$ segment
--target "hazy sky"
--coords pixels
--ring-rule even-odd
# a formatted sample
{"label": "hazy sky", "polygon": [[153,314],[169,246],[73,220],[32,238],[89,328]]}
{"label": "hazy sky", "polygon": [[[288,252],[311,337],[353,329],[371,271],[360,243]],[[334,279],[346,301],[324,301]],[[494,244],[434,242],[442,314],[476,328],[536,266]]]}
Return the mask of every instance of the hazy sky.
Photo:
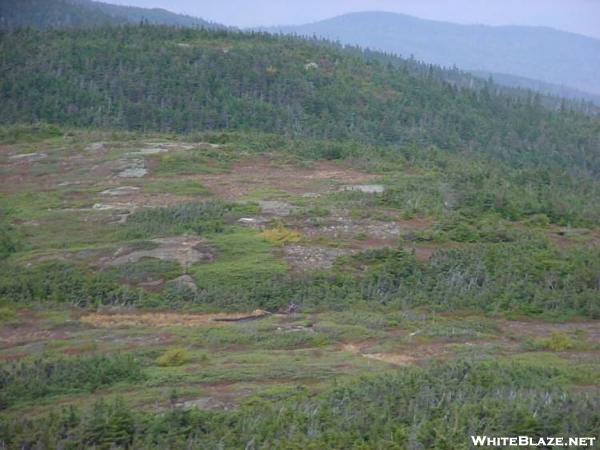
{"label": "hazy sky", "polygon": [[176,12],[189,14],[221,23],[240,27],[299,24],[318,20],[349,12],[371,10],[400,12],[425,18],[461,23],[478,23],[494,25],[506,25],[511,24],[548,26],[600,38],[600,0],[297,0],[102,0],[109,3],[116,3],[147,7],[160,7]]}

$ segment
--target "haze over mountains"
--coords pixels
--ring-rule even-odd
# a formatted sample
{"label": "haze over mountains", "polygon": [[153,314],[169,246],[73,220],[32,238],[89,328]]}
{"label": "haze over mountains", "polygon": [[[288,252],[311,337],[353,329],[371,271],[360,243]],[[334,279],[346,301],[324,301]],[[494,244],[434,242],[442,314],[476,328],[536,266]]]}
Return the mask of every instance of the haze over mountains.
{"label": "haze over mountains", "polygon": [[14,29],[22,27],[32,27],[41,29],[67,27],[85,27],[109,24],[136,24],[144,21],[151,24],[190,27],[202,27],[213,28],[219,26],[199,18],[175,13],[163,9],[155,8],[144,8],[118,5],[88,0],[3,0],[0,4],[0,29]]}
{"label": "haze over mountains", "polygon": [[495,27],[480,25],[462,25],[421,19],[401,14],[382,12],[365,12],[349,14],[306,25],[268,28],[273,32],[292,33],[305,36],[317,36],[341,42],[399,54],[407,57],[411,55],[426,62],[448,66],[456,65],[462,69],[490,73],[509,74],[566,86],[596,94],[600,94],[600,40],[548,28],[517,26]]}

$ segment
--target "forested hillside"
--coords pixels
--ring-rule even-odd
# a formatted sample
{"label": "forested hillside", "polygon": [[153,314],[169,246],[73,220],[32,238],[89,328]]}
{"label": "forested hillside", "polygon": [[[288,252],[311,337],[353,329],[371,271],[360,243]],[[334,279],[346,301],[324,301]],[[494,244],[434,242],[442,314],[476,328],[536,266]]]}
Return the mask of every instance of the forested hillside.
{"label": "forested hillside", "polygon": [[408,57],[412,55],[419,60],[450,67],[456,65],[462,69],[515,75],[571,87],[596,94],[600,93],[600,81],[596,75],[600,70],[600,40],[549,28],[518,26],[495,27],[480,25],[462,25],[421,19],[405,15],[385,12],[359,12],[341,16],[306,25],[269,28],[274,32],[293,33],[304,36],[317,36],[339,41],[345,44],[359,45]]}
{"label": "forested hillside", "polygon": [[594,173],[600,170],[598,147],[599,119],[564,108],[555,112],[543,107],[539,96],[518,100],[485,87],[477,91],[440,81],[433,66],[419,75],[402,68],[402,62],[383,64],[377,57],[299,40],[265,35],[141,26],[84,30],[42,32],[27,30],[1,34],[0,47],[3,75],[0,81],[0,116],[3,123],[44,121],[77,126],[182,132],[198,130],[238,129],[280,133],[290,136],[347,140],[378,144],[434,146],[453,151],[485,153],[518,165],[554,165]]}
{"label": "forested hillside", "polygon": [[[460,36],[464,40],[465,36],[482,32],[486,28],[466,27],[461,30],[461,26],[448,24],[440,29],[435,28],[440,24],[392,14],[380,14],[364,13],[297,27],[275,27],[267,30],[313,37],[319,36],[352,45],[360,45],[376,50],[417,57],[425,62],[450,66],[457,65],[484,79],[491,77],[510,95],[521,95],[507,88],[516,88],[535,91],[548,95],[544,102],[556,107],[559,97],[600,105],[600,95],[567,86],[577,84],[554,78],[553,83],[532,79],[532,75],[542,79],[549,73],[528,73],[529,78],[520,76],[523,64],[496,67],[504,57],[501,53],[502,47],[510,44],[510,36],[505,36],[499,31],[493,39],[498,41],[494,48],[472,57],[469,53],[481,51],[470,47],[461,42],[442,52],[440,42],[433,45],[427,44],[427,51],[423,50],[424,43],[417,43],[425,37],[426,42],[431,37],[455,28],[449,39],[443,39],[445,45]],[[200,18],[173,13],[164,9],[131,7],[89,0],[6,0],[0,4],[0,30],[7,30],[30,27],[39,29],[60,28],[87,28],[110,24],[118,25],[143,23],[195,28],[222,29],[226,26],[208,22]],[[492,59],[485,66],[480,63],[489,53]],[[473,76],[469,84],[478,84],[479,80]],[[467,79],[467,72],[463,72],[461,77],[463,82]],[[492,70],[511,70],[506,73],[497,73]],[[472,36],[467,40],[478,41],[480,37]],[[533,51],[526,59],[538,57]],[[593,52],[590,60],[584,63],[593,65]],[[387,25],[381,28],[379,20],[383,20]],[[464,57],[472,58],[463,62]],[[353,32],[360,29],[360,33]]]}
{"label": "forested hillside", "polygon": [[57,28],[79,28],[91,27],[109,24],[135,24],[144,23],[188,27],[200,27],[215,28],[219,25],[209,23],[199,18],[177,14],[158,8],[151,9],[116,5],[89,0],[3,0],[0,4],[0,29],[13,29],[27,27],[42,29]]}

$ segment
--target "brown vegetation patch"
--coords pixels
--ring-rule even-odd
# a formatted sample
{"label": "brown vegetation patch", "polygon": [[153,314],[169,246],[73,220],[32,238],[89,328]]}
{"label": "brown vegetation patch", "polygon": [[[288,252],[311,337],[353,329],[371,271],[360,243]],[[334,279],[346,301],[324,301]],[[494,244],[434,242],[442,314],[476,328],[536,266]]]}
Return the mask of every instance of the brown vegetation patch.
{"label": "brown vegetation patch", "polygon": [[29,311],[21,311],[17,314],[18,322],[15,324],[2,325],[0,328],[0,349],[22,344],[36,340],[34,335],[39,329],[40,319],[33,313]]}
{"label": "brown vegetation patch", "polygon": [[575,245],[582,244],[596,248],[600,247],[600,231],[596,230],[582,229],[565,229],[563,230],[554,230],[547,233],[548,238],[559,248],[563,248]]}
{"label": "brown vegetation patch", "polygon": [[199,181],[218,197],[233,200],[247,195],[255,191],[264,189],[277,190],[298,195],[333,191],[338,184],[367,182],[379,178],[375,175],[369,174],[346,167],[339,163],[331,161],[318,161],[308,166],[301,166],[274,161],[272,156],[266,155],[259,158],[248,159],[235,163],[230,172],[217,174],[204,174],[186,178]]}
{"label": "brown vegetation patch", "polygon": [[0,356],[0,360],[9,363],[13,362],[17,362],[29,356],[29,354],[27,353],[16,353],[14,354],[7,355],[3,356]]}
{"label": "brown vegetation patch", "polygon": [[414,249],[415,255],[418,260],[424,262],[429,261],[434,253],[440,249],[436,248],[430,247],[416,246],[410,250]]}
{"label": "brown vegetation patch", "polygon": [[353,219],[342,212],[337,214],[330,218],[321,220],[318,226],[314,226],[310,221],[305,221],[295,224],[295,228],[300,228],[302,233],[309,237],[323,237],[333,239],[353,239],[362,236],[368,239],[382,240],[386,241],[399,239],[403,233],[416,230],[422,230],[430,227],[431,222],[425,219],[398,220],[386,221],[371,219]]}
{"label": "brown vegetation patch", "polygon": [[0,349],[13,347],[41,341],[61,340],[69,337],[71,333],[59,329],[53,330],[40,330],[38,327],[38,321],[33,322],[28,322],[12,327],[5,327],[0,330]]}
{"label": "brown vegetation patch", "polygon": [[521,320],[519,321],[504,321],[501,325],[502,329],[507,333],[516,337],[527,337],[532,338],[547,337],[554,333],[576,334],[581,333],[581,338],[591,343],[600,344],[600,321],[559,323],[552,323],[537,321],[527,321]]}
{"label": "brown vegetation patch", "polygon": [[370,354],[362,354],[362,356],[366,358],[384,362],[395,365],[404,366],[409,365],[413,365],[416,363],[416,359],[411,356],[407,355],[390,353],[374,353]]}
{"label": "brown vegetation patch", "polygon": [[217,325],[246,320],[256,319],[268,316],[268,312],[258,309],[252,312],[241,313],[190,314],[174,313],[139,313],[117,314],[92,314],[80,317],[80,321],[94,327],[113,328],[142,326],[161,327],[171,327],[175,326],[186,327],[191,327],[211,325],[213,326]]}
{"label": "brown vegetation patch", "polygon": [[72,185],[91,185],[96,174],[96,170],[101,161],[98,157],[78,154],[68,154],[62,149],[57,149],[43,154],[47,156],[42,159],[36,158],[20,157],[24,155],[13,155],[7,158],[6,164],[0,164],[0,170],[7,172],[6,176],[0,177],[0,191],[7,193],[23,193],[33,186],[38,190],[49,191]]}

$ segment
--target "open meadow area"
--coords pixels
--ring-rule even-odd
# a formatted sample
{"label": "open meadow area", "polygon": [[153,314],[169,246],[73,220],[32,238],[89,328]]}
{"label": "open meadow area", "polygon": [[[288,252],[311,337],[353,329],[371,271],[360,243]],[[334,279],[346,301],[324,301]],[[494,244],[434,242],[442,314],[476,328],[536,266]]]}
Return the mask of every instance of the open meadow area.
{"label": "open meadow area", "polygon": [[[475,162],[433,151],[425,156],[371,152],[328,159],[316,152],[328,143],[283,145],[269,135],[217,134],[185,136],[69,131],[47,126],[7,133],[1,151],[4,257],[0,285],[1,439],[33,442],[67,429],[65,437],[100,446],[117,438],[158,448],[187,440],[235,446],[259,429],[263,439],[275,443],[313,433],[318,444],[345,447],[363,439],[385,439],[385,433],[420,440],[425,429],[449,433],[455,421],[465,421],[465,426],[508,429],[518,434],[546,426],[547,415],[559,414],[553,402],[569,402],[572,413],[555,417],[556,432],[575,429],[590,433],[597,424],[600,341],[598,286],[600,231],[585,218],[594,210],[575,210],[581,222],[577,227],[562,225],[560,215],[552,222],[542,207],[535,216],[521,210],[523,198],[507,189],[500,207],[513,209],[514,217],[503,219],[495,200],[494,177],[512,177],[511,170],[498,174],[483,161]],[[476,187],[464,182],[464,172],[490,171]],[[460,406],[447,411],[443,405],[456,395],[465,396]],[[353,433],[329,433],[325,418]],[[489,413],[488,401],[500,408],[482,424],[476,415]],[[398,424],[385,418],[398,408],[407,416]],[[238,432],[224,436],[222,423],[231,423]],[[514,422],[514,407],[523,418]],[[384,433],[373,437],[373,425]]]}

